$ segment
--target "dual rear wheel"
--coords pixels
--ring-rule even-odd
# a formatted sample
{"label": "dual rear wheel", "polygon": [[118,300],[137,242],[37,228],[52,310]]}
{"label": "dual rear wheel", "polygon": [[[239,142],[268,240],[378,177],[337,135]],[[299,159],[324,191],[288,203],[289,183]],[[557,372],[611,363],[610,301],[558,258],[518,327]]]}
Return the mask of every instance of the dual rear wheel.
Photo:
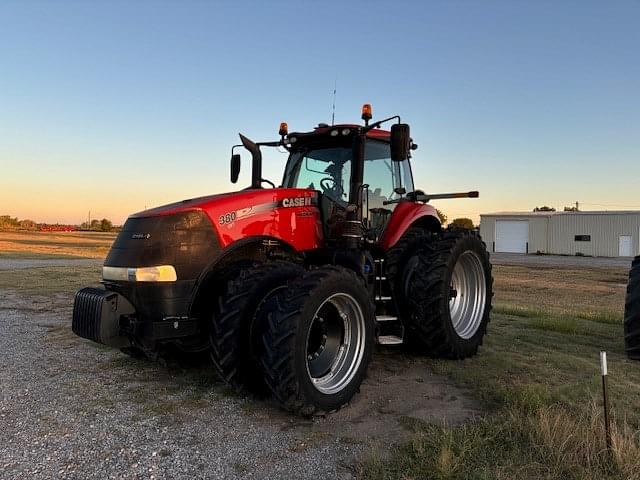
{"label": "dual rear wheel", "polygon": [[408,232],[388,254],[387,275],[390,279],[394,299],[405,330],[405,343],[417,350],[434,357],[461,359],[475,355],[483,341],[490,317],[493,288],[492,268],[486,248],[480,237],[471,231],[454,229],[432,232],[416,229]]}

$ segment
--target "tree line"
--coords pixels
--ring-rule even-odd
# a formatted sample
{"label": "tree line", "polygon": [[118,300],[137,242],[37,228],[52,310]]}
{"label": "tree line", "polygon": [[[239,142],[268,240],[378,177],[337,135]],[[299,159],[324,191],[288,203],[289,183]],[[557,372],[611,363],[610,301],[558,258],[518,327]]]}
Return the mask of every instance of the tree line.
{"label": "tree line", "polygon": [[[454,226],[458,228],[462,228],[472,230],[476,228],[476,227],[471,219],[464,217],[460,217],[452,220],[449,224],[450,226]],[[436,209],[436,213],[442,225],[446,224],[448,219],[447,215],[439,209]]]}
{"label": "tree line", "polygon": [[56,224],[38,223],[30,219],[19,219],[16,217],[12,217],[9,215],[0,215],[0,229],[23,230],[35,230],[48,229],[55,226],[68,227],[72,227],[77,230],[109,232],[119,229],[114,226],[111,220],[104,218],[99,220],[95,219],[90,222],[91,223],[85,222],[79,225],[62,225]]}

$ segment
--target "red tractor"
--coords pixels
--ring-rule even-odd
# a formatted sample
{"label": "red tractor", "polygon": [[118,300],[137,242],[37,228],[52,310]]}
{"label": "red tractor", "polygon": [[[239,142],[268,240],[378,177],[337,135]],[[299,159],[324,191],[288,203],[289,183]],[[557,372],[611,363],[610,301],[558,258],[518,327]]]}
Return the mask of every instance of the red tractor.
{"label": "red tractor", "polygon": [[[486,331],[491,309],[492,282],[490,258],[481,239],[473,231],[443,228],[429,199],[477,197],[477,192],[431,195],[415,189],[409,160],[416,147],[409,135],[409,127],[396,116],[370,124],[371,107],[363,106],[364,125],[320,125],[311,132],[289,133],[286,124],[281,124],[279,141],[255,143],[240,134],[242,144],[232,148],[231,182],[237,182],[241,160],[235,149],[242,146],[252,154],[252,185],[240,191],[187,200],[130,215],[103,264],[103,289],[85,288],[76,293],[72,328],[77,335],[136,354],[155,356],[170,348],[189,353],[208,351],[222,379],[235,388],[269,392],[288,410],[306,415],[338,409],[352,398],[364,378],[374,344],[406,344],[428,355],[459,359],[475,355]],[[262,147],[280,147],[289,151],[281,187],[262,178]],[[394,122],[388,132],[380,128],[384,122]]]}

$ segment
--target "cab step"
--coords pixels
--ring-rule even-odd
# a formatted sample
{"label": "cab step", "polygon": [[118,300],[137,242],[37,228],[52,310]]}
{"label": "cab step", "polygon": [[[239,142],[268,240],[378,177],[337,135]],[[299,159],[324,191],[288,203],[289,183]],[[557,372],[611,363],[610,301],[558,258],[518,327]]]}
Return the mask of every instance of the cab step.
{"label": "cab step", "polygon": [[379,336],[378,337],[378,343],[382,345],[398,345],[403,343],[403,339],[401,337],[394,335],[381,335]]}
{"label": "cab step", "polygon": [[398,321],[398,317],[393,315],[386,315],[382,314],[384,315],[376,315],[376,321],[381,322],[387,322]]}

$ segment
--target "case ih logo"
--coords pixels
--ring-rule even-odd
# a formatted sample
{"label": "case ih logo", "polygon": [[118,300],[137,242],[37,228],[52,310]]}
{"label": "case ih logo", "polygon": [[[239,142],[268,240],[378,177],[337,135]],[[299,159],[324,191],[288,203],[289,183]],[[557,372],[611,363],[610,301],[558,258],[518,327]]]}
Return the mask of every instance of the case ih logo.
{"label": "case ih logo", "polygon": [[131,239],[147,239],[151,238],[151,234],[147,233],[135,233],[131,235]]}
{"label": "case ih logo", "polygon": [[297,197],[293,198],[286,198],[282,200],[282,207],[288,208],[289,207],[297,207],[310,206],[314,204],[314,197]]}

